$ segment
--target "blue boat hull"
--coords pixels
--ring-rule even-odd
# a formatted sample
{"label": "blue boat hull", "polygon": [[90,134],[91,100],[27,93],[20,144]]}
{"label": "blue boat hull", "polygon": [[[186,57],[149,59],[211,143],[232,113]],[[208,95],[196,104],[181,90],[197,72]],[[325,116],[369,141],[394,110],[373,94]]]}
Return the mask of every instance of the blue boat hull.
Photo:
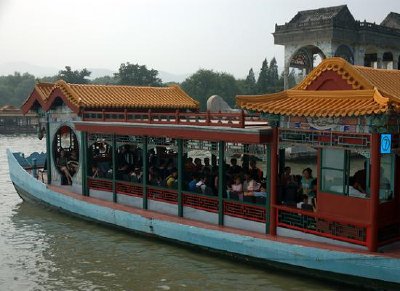
{"label": "blue boat hull", "polygon": [[[8,150],[7,152],[11,179],[18,193],[23,199],[47,204],[68,213],[109,225],[166,239],[213,250],[218,252],[232,254],[252,260],[277,263],[280,267],[285,266],[304,271],[308,274],[320,275],[326,273],[331,278],[336,276],[341,280],[359,282],[365,284],[400,284],[400,259],[381,255],[358,252],[344,252],[301,245],[265,239],[200,227],[193,225],[147,217],[130,212],[75,198],[71,196],[56,192],[50,189],[42,182],[34,178],[19,165],[12,153]],[[364,279],[368,279],[368,283]]]}

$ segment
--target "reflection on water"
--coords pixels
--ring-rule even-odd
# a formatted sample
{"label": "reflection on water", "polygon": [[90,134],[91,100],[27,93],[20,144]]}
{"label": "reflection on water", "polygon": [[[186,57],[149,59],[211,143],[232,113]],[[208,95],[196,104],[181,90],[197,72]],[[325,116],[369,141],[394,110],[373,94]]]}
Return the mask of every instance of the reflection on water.
{"label": "reflection on water", "polygon": [[0,159],[0,290],[174,290],[322,290],[332,290],[332,288],[318,281],[287,274],[283,271],[271,271],[247,265],[243,263],[214,257],[207,254],[199,254],[196,249],[183,248],[178,245],[172,245],[161,241],[103,227],[94,223],[83,221],[44,207],[23,202],[18,197],[9,179],[5,153],[5,146],[21,151],[29,143],[31,151],[44,149],[44,142],[38,141],[33,137],[0,137],[1,146]]}

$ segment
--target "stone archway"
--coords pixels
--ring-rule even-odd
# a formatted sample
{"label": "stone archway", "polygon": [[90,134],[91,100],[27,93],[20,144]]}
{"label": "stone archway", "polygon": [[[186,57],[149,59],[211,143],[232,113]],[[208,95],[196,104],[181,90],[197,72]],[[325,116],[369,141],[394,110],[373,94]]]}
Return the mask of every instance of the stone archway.
{"label": "stone archway", "polygon": [[353,52],[349,46],[341,44],[336,50],[334,56],[336,57],[340,57],[344,59],[348,62],[352,64],[354,64],[354,56]]}
{"label": "stone archway", "polygon": [[326,58],[326,54],[318,47],[314,45],[306,45],[296,50],[290,57],[285,65],[285,89],[289,89],[289,75],[294,73],[290,70],[296,69],[297,73],[295,77],[296,83],[300,81],[315,67],[324,59]]}

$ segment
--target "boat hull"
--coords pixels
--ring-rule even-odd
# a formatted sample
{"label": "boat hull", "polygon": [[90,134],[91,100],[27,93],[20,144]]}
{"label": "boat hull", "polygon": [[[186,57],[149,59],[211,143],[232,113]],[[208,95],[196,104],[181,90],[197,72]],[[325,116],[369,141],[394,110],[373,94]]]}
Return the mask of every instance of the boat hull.
{"label": "boat hull", "polygon": [[323,276],[349,282],[380,285],[385,284],[400,284],[400,258],[397,258],[357,251],[339,251],[335,249],[320,248],[301,244],[295,244],[284,242],[271,238],[260,238],[260,235],[254,237],[240,232],[229,232],[214,226],[207,227],[206,223],[199,223],[181,218],[165,219],[166,215],[147,215],[148,211],[138,209],[79,195],[69,195],[57,192],[40,181],[34,178],[19,165],[12,153],[8,150],[7,152],[11,179],[19,195],[25,200],[43,203],[69,213],[105,224],[178,242],[240,257],[269,264],[273,263],[280,267],[294,268],[310,275]]}

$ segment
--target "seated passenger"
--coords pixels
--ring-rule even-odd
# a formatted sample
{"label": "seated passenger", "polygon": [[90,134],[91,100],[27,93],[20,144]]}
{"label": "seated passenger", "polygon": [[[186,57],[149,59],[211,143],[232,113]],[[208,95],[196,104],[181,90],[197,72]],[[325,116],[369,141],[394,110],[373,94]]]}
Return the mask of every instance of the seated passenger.
{"label": "seated passenger", "polygon": [[301,186],[302,194],[307,195],[308,195],[309,191],[311,191],[312,187],[312,181],[314,180],[312,176],[312,170],[309,168],[305,168],[302,173]]}
{"label": "seated passenger", "polygon": [[141,183],[142,181],[142,173],[140,168],[135,168],[133,172],[130,175],[130,181],[136,183]]}
{"label": "seated passenger", "polygon": [[92,171],[91,177],[92,176],[94,178],[99,177],[99,167],[98,169],[97,164],[93,164],[91,169]]}
{"label": "seated passenger", "polygon": [[311,188],[308,194],[308,196],[312,198],[316,198],[317,194],[317,178],[315,178],[311,183]]}
{"label": "seated passenger", "polygon": [[78,170],[79,168],[79,164],[77,152],[74,149],[71,153],[70,157],[67,163],[67,166],[69,171],[71,175],[71,176],[75,174]]}
{"label": "seated passenger", "polygon": [[126,156],[127,150],[126,146],[122,146],[119,151],[117,155],[117,169],[116,173],[117,179],[121,179],[128,180],[128,175],[130,171],[130,166],[126,160]]}
{"label": "seated passenger", "polygon": [[237,166],[237,160],[236,158],[232,158],[230,162],[231,162],[231,165],[228,172],[229,172],[228,174],[233,177],[240,174],[242,171],[242,166],[241,168],[238,164]]}
{"label": "seated passenger", "polygon": [[202,169],[203,171],[203,166],[201,162],[201,159],[199,158],[195,158],[194,161],[195,169],[194,169],[196,173],[201,173]]}
{"label": "seated passenger", "polygon": [[211,173],[212,168],[210,164],[210,158],[206,157],[205,159],[204,157],[204,167],[203,165],[202,172],[205,173],[203,172],[208,171],[208,173]]}
{"label": "seated passenger", "polygon": [[263,172],[258,168],[256,164],[256,160],[252,159],[249,163],[249,171],[252,177],[257,181],[261,181],[263,176]]}
{"label": "seated passenger", "polygon": [[60,156],[57,158],[56,165],[60,172],[64,175],[67,180],[67,184],[70,185],[72,184],[72,177],[67,166],[68,160],[65,152],[62,148],[60,151]]}
{"label": "seated passenger", "polygon": [[291,168],[288,166],[287,165],[284,169],[284,171],[281,176],[280,179],[280,184],[284,187],[285,187],[290,183],[294,183],[295,180],[294,179],[293,175],[291,173]]}
{"label": "seated passenger", "polygon": [[243,191],[243,186],[240,176],[236,176],[234,180],[234,182],[231,187],[231,191],[233,192],[242,193]]}
{"label": "seated passenger", "polygon": [[196,192],[196,185],[198,182],[198,176],[195,174],[193,174],[192,179],[188,184],[188,190],[192,192]]}
{"label": "seated passenger", "polygon": [[355,178],[354,176],[353,176],[349,178],[349,196],[352,196],[362,198],[366,197],[366,194],[361,191],[362,189],[361,185],[358,182]]}
{"label": "seated passenger", "polygon": [[364,193],[366,193],[367,185],[366,180],[366,170],[368,165],[367,161],[364,161],[364,168],[355,172],[354,176],[355,181],[359,186],[358,190]]}
{"label": "seated passenger", "polygon": [[256,197],[266,197],[267,193],[266,192],[266,183],[262,182],[264,183],[261,183],[258,191],[254,191],[253,194]]}
{"label": "seated passenger", "polygon": [[174,188],[176,183],[177,183],[178,173],[176,168],[174,169],[173,169],[171,174],[166,178],[166,184],[168,188]]}

